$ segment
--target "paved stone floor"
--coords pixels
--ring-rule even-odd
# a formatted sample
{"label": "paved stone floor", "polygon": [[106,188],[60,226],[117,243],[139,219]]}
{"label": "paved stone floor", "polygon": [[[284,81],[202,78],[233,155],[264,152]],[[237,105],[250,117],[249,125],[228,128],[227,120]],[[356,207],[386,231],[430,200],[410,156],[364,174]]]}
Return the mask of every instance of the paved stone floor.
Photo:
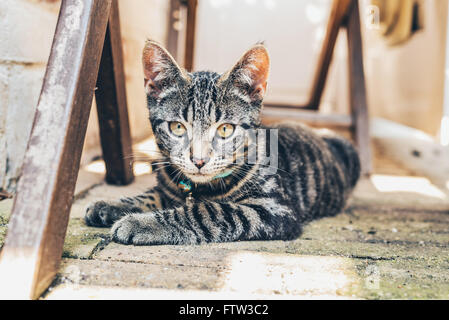
{"label": "paved stone floor", "polygon": [[[148,299],[245,298],[296,299],[300,298],[313,299],[449,299],[449,199],[447,190],[439,189],[424,178],[378,174],[360,181],[347,208],[342,214],[310,223],[300,238],[292,241],[243,242],[194,246],[161,246],[139,247],[120,245],[109,241],[107,229],[86,227],[82,219],[87,204],[98,199],[115,199],[121,196],[137,194],[155,183],[153,174],[141,174],[132,185],[125,187],[108,186],[102,182],[102,175],[92,168],[81,169],[63,254],[63,261],[57,278],[42,298],[47,299]],[[0,201],[0,245],[4,240],[12,200]]]}

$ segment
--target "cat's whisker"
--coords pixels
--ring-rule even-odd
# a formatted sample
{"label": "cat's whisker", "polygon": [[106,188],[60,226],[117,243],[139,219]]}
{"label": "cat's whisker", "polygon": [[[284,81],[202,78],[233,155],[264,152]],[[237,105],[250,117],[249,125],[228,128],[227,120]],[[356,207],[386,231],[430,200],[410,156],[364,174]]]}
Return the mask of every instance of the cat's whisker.
{"label": "cat's whisker", "polygon": [[170,167],[171,164],[166,164],[168,165],[161,166],[157,168],[154,170],[153,169],[153,173],[155,173],[165,168]]}

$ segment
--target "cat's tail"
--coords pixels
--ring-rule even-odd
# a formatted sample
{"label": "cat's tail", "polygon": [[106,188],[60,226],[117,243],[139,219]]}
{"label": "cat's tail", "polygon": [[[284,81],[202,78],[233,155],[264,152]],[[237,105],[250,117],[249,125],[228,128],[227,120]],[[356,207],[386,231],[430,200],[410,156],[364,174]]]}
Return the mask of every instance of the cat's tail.
{"label": "cat's tail", "polygon": [[360,177],[360,168],[361,170],[360,159],[357,150],[351,142],[344,138],[335,134],[330,135],[323,135],[323,139],[326,141],[337,160],[341,165],[345,173],[346,183],[349,188],[353,188],[357,183],[357,182]]}

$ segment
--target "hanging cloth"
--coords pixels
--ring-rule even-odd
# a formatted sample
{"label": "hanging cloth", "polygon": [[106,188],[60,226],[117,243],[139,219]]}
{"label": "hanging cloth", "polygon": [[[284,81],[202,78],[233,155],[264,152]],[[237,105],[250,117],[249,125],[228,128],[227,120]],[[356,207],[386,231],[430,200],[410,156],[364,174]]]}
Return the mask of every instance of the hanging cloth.
{"label": "hanging cloth", "polygon": [[384,37],[388,45],[393,46],[401,44],[410,39],[414,33],[423,28],[422,17],[423,4],[421,0],[371,0],[371,4],[379,9],[380,34]]}

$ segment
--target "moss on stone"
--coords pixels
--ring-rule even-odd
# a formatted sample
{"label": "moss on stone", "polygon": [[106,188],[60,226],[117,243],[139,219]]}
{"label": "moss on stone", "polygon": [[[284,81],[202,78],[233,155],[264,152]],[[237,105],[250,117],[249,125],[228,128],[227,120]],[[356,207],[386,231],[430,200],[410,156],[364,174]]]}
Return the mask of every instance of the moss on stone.
{"label": "moss on stone", "polygon": [[393,261],[379,261],[375,262],[369,261],[361,261],[356,264],[356,269],[360,277],[363,281],[359,293],[360,298],[373,299],[449,299],[449,274],[447,265],[429,264],[425,261],[421,261],[398,259]]}
{"label": "moss on stone", "polygon": [[9,220],[10,213],[12,209],[13,201],[12,199],[6,199],[1,201],[0,202],[0,248],[2,247],[5,240],[6,233],[7,229],[7,225]]}
{"label": "moss on stone", "polygon": [[68,258],[87,259],[91,258],[95,250],[107,244],[108,240],[108,235],[109,229],[101,228],[95,228],[86,226],[83,220],[79,218],[72,218],[69,223],[68,230],[64,245],[63,254],[63,258]]}

